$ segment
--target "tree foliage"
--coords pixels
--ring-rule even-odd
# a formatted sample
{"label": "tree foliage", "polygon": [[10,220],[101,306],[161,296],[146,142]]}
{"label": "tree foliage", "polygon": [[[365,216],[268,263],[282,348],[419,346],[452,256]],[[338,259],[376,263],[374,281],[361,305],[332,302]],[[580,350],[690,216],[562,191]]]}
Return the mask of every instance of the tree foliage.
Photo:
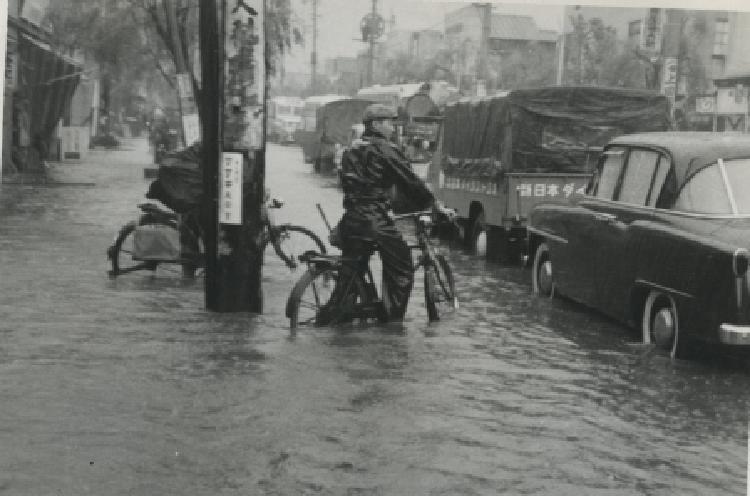
{"label": "tree foliage", "polygon": [[615,29],[604,24],[600,18],[585,19],[582,14],[571,16],[570,20],[573,29],[571,33],[567,35],[566,44],[565,71],[565,81],[570,84],[589,85],[600,85],[609,77],[603,70],[605,65],[618,51],[618,46]]}
{"label": "tree foliage", "polygon": [[[191,75],[196,99],[200,101],[200,89],[197,54],[199,26],[199,0],[54,0],[47,14],[47,23],[51,26],[53,40],[61,47],[82,49],[98,64],[104,76],[112,81],[113,87],[134,88],[136,82],[156,72],[175,90],[175,74],[181,70]],[[302,35],[291,23],[291,0],[266,0],[266,65],[270,75],[277,71],[283,59],[283,54],[302,41]],[[233,8],[234,0],[227,0],[227,8]]]}
{"label": "tree foliage", "polygon": [[532,43],[526,47],[517,49],[503,55],[491,70],[497,73],[498,87],[504,89],[514,89],[526,87],[535,87],[551,85],[555,83],[556,67],[556,52],[540,44]]}

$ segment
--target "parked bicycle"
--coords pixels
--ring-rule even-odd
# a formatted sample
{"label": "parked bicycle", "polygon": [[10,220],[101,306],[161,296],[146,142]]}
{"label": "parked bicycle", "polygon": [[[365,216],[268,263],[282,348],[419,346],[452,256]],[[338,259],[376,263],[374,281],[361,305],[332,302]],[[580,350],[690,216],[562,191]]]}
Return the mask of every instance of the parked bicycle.
{"label": "parked bicycle", "polygon": [[[137,206],[143,211],[138,220],[129,222],[120,229],[113,243],[106,252],[111,264],[110,278],[136,271],[145,270],[154,271],[160,266],[181,266],[183,274],[191,276],[205,266],[204,259],[203,237],[195,210],[185,214],[179,214],[161,207],[154,203],[144,203]],[[304,227],[290,224],[275,224],[271,215],[265,214],[264,219],[264,230],[261,242],[264,252],[272,247],[274,252],[289,269],[295,269],[299,265],[300,255],[313,249],[324,254],[326,249],[324,244],[315,233]],[[279,209],[284,205],[281,199],[273,199],[266,204],[267,209]],[[151,253],[145,253],[150,249],[139,246],[150,242],[152,246]]]}
{"label": "parked bicycle", "polygon": [[[301,255],[300,260],[307,264],[308,268],[293,288],[287,300],[286,315],[290,321],[290,328],[294,330],[300,327],[317,325],[321,309],[326,305],[327,323],[338,323],[358,319],[363,322],[371,319],[382,320],[384,316],[383,309],[369,264],[370,255],[350,258],[334,255],[328,255],[311,251]],[[418,250],[419,254],[415,270],[422,268],[424,272],[424,296],[429,322],[439,320],[444,314],[458,307],[454,277],[450,265],[444,256],[436,252],[430,241],[428,233],[433,223],[433,212],[430,210],[395,216],[395,220],[414,219],[417,244],[409,244],[410,249]],[[334,289],[339,285],[334,299]],[[377,247],[373,244],[373,252]]]}

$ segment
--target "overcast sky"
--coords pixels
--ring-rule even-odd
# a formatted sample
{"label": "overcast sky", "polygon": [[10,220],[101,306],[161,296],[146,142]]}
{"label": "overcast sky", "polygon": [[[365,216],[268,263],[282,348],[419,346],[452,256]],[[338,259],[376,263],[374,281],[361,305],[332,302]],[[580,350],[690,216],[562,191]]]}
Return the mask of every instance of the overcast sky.
{"label": "overcast sky", "polygon": [[[354,39],[359,38],[359,23],[362,17],[371,10],[371,0],[318,0],[318,60],[321,72],[326,59],[338,56],[353,56],[366,45]],[[471,2],[428,0],[378,0],[378,11],[387,21],[393,13],[396,19],[395,28],[408,30],[431,29],[443,30],[444,15]],[[692,9],[732,10],[750,10],[750,0],[585,0],[580,4],[628,7],[666,7]],[[562,17],[562,5],[574,3],[561,0],[535,0],[512,3],[492,1],[494,11],[499,12],[531,15],[542,29],[559,30]],[[312,46],[312,0],[291,0],[299,25],[305,25],[305,47],[295,46],[287,59],[286,70],[292,72],[309,72],[310,53]]]}

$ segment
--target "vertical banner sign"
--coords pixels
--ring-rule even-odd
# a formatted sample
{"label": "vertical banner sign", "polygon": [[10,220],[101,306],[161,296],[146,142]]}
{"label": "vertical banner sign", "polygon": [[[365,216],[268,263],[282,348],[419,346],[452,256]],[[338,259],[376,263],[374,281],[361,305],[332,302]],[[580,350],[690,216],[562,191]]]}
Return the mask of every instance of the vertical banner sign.
{"label": "vertical banner sign", "polygon": [[265,76],[264,46],[260,41],[262,37],[264,7],[263,0],[227,0],[225,25],[226,29],[225,50],[225,73],[224,146],[224,150],[260,151],[263,147],[264,96]]}
{"label": "vertical banner sign", "polygon": [[199,117],[193,91],[192,80],[191,76],[186,73],[180,73],[176,75],[182,115],[183,133],[185,146],[191,146],[196,142],[201,140],[200,132]]}
{"label": "vertical banner sign", "polygon": [[219,210],[219,219],[222,224],[237,225],[242,225],[242,196],[243,166],[243,157],[241,153],[223,152],[220,167]]}

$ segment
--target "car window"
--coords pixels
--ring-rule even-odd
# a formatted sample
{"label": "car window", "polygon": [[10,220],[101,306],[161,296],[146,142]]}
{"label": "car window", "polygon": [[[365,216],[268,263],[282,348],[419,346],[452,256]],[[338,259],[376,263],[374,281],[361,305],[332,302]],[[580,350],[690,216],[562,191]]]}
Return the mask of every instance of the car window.
{"label": "car window", "polygon": [[712,214],[731,214],[732,210],[722,174],[717,163],[704,168],[691,177],[682,188],[675,202],[674,209],[688,212]]}
{"label": "car window", "polygon": [[625,156],[624,149],[620,148],[610,149],[605,153],[605,158],[599,171],[594,193],[594,197],[605,199],[612,199],[615,191],[622,168]]}
{"label": "car window", "polygon": [[737,209],[737,214],[746,215],[750,214],[750,159],[736,159],[734,160],[728,160],[724,162],[728,180],[732,189],[733,197],[736,203]]}
{"label": "car window", "polygon": [[661,156],[660,160],[659,160],[650,195],[647,204],[652,207],[656,206],[660,194],[662,190],[671,166],[671,162],[669,158],[665,156]]}
{"label": "car window", "polygon": [[622,183],[619,194],[618,200],[627,203],[639,205],[646,205],[652,182],[656,169],[659,153],[649,150],[645,150],[633,149],[629,154]]}

